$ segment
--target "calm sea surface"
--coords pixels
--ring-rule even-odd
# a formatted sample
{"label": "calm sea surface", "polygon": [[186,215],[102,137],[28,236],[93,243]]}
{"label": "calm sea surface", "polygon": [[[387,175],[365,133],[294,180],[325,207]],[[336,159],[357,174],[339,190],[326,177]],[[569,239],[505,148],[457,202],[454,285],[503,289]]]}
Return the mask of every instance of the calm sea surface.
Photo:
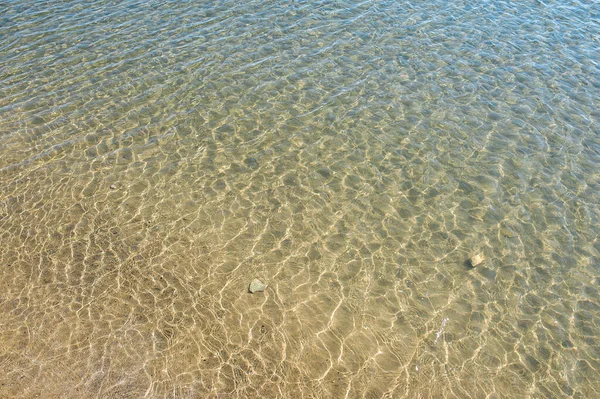
{"label": "calm sea surface", "polygon": [[[593,1],[287,1],[19,1],[0,1],[0,398],[11,398],[596,398],[600,395],[600,3]],[[267,285],[265,292],[248,294],[249,283],[256,277]],[[470,257],[484,259],[474,267]]]}

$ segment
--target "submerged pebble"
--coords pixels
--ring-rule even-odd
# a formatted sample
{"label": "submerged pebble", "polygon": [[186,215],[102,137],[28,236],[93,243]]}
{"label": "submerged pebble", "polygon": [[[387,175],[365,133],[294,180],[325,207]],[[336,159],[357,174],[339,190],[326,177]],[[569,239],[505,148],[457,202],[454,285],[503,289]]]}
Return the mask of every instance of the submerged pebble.
{"label": "submerged pebble", "polygon": [[260,292],[264,291],[266,287],[264,283],[257,279],[255,279],[250,283],[249,288],[249,292],[251,293]]}
{"label": "submerged pebble", "polygon": [[475,267],[481,264],[485,261],[485,258],[483,254],[476,254],[469,259],[469,261],[472,267]]}

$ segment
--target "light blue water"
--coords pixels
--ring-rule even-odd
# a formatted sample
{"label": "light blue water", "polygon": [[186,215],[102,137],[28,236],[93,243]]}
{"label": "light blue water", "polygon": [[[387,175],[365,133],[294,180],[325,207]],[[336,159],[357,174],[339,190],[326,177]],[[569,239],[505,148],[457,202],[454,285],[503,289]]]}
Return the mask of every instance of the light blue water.
{"label": "light blue water", "polygon": [[[499,398],[600,397],[600,110],[600,4],[596,2],[539,1],[311,2],[0,1],[0,397],[381,398]],[[263,293],[248,294],[248,284],[257,277],[268,285]],[[468,259],[479,255],[484,261],[473,268]]]}

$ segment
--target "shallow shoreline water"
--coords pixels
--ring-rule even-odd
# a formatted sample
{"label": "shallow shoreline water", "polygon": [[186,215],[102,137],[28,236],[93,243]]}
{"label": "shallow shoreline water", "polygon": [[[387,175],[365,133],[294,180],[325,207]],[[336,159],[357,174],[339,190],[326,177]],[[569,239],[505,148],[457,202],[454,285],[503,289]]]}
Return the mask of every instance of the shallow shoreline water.
{"label": "shallow shoreline water", "polygon": [[[600,238],[600,63],[600,7],[594,3],[549,1],[485,2],[433,1],[413,5],[390,2],[315,2],[308,4],[277,2],[55,2],[13,1],[0,6],[0,397],[142,397],[523,398],[600,396]],[[257,278],[267,285],[265,292],[248,293],[249,283]],[[474,268],[467,260],[480,253],[485,260]]]}

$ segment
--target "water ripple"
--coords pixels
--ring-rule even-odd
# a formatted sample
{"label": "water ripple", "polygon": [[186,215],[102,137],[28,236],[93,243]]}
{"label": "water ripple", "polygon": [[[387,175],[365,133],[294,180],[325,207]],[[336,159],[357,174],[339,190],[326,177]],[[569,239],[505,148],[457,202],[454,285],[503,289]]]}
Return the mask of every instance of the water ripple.
{"label": "water ripple", "polygon": [[[600,328],[599,263],[600,119],[600,9],[594,2],[524,1],[335,2],[129,1],[16,1],[0,3],[0,320],[0,396],[13,397],[376,397],[598,397],[600,366],[597,346]],[[268,285],[264,294],[248,294],[248,283],[257,277]],[[485,260],[475,268],[469,258],[477,255]]]}

